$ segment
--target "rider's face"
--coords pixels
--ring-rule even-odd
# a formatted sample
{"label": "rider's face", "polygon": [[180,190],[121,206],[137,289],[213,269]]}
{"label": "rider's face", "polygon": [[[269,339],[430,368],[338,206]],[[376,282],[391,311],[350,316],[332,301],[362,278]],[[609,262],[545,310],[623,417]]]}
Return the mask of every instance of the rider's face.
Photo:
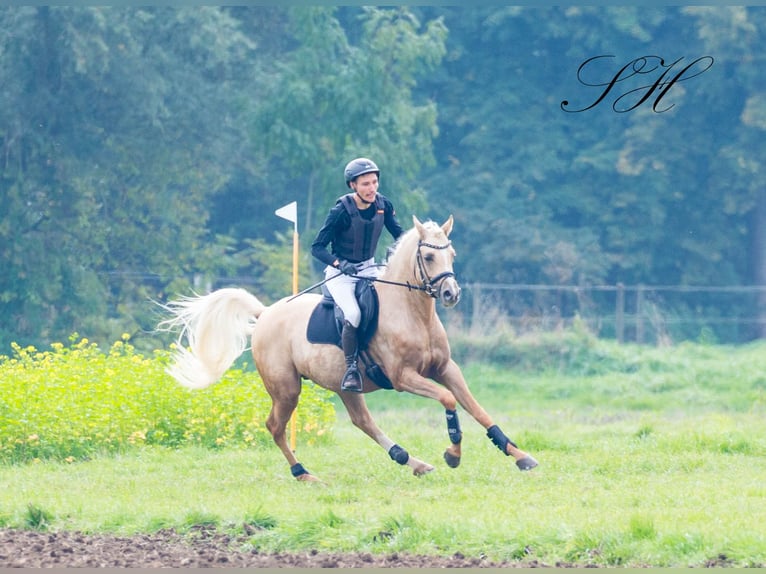
{"label": "rider's face", "polygon": [[379,184],[378,179],[378,175],[374,173],[370,173],[368,174],[364,174],[356,178],[356,180],[351,183],[352,188],[362,199],[368,203],[372,203],[375,199],[375,198]]}

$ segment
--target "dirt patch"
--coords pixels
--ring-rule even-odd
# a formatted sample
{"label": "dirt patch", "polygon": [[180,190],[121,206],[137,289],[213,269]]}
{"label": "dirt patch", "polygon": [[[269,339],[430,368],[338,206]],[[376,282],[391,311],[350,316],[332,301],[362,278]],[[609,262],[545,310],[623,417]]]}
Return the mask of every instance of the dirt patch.
{"label": "dirt patch", "polygon": [[[0,567],[79,567],[140,568],[173,567],[193,568],[202,567],[303,568],[503,568],[547,566],[536,561],[522,562],[492,562],[476,558],[468,558],[459,554],[449,557],[416,556],[399,554],[377,555],[366,553],[329,553],[316,551],[268,554],[250,550],[241,550],[246,539],[235,538],[215,531],[200,530],[183,536],[172,530],[165,530],[150,534],[125,537],[106,535],[89,535],[73,532],[46,532],[0,529]],[[570,565],[555,564],[561,568]]]}
{"label": "dirt patch", "polygon": [[[183,535],[173,530],[163,530],[152,534],[129,536],[118,536],[69,532],[47,532],[5,529],[0,529],[0,568],[17,567],[27,568],[48,567],[68,568],[72,567],[107,568],[192,568],[211,567],[234,568],[238,567],[261,568],[520,568],[553,567],[561,568],[594,567],[590,564],[557,563],[547,564],[535,560],[492,562],[484,559],[466,557],[459,553],[443,557],[399,554],[375,555],[368,553],[330,553],[313,550],[299,553],[264,553],[246,549],[247,537],[235,537],[208,528],[199,528]],[[700,565],[707,568],[731,567],[733,562],[722,554]]]}

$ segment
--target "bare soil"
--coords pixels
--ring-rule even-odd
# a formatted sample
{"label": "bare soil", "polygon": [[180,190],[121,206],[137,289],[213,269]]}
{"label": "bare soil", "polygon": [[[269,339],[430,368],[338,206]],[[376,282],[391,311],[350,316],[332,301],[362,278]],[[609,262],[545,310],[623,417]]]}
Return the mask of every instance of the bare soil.
{"label": "bare soil", "polygon": [[265,553],[245,549],[246,538],[237,538],[214,531],[202,529],[183,535],[171,530],[163,530],[152,534],[129,536],[119,536],[70,532],[45,532],[25,530],[0,529],[0,568],[13,567],[31,568],[46,567],[131,568],[177,567],[188,568],[208,567],[293,568],[446,568],[525,567],[546,566],[535,561],[512,563],[487,561],[477,558],[468,558],[458,554],[448,557],[414,556],[395,553],[383,556],[366,553],[333,553],[313,551],[298,553]]}
{"label": "bare soil", "polygon": [[[330,553],[313,550],[299,553],[264,553],[246,549],[246,537],[234,537],[210,529],[200,528],[182,536],[174,530],[163,530],[152,534],[129,536],[119,536],[70,532],[46,532],[27,530],[0,529],[0,568],[12,567],[33,568],[41,567],[138,568],[172,567],[177,568],[221,567],[278,568],[482,568],[587,567],[591,565],[562,563],[546,564],[536,561],[491,562],[480,558],[469,558],[458,553],[450,557],[419,556],[394,553],[386,555],[375,555],[367,553]],[[705,563],[703,567],[725,567],[732,564],[725,556],[721,555]]]}

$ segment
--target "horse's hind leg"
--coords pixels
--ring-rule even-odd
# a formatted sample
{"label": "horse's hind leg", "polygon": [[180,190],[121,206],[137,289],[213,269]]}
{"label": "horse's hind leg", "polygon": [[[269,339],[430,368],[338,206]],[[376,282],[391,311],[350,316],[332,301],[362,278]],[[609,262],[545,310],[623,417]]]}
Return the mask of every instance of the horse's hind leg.
{"label": "horse's hind leg", "polygon": [[308,472],[298,460],[288,445],[286,433],[287,424],[298,403],[300,392],[300,378],[295,385],[280,386],[277,393],[272,385],[266,385],[272,400],[272,406],[266,422],[266,426],[272,435],[274,441],[280,449],[290,465],[291,472],[296,479],[302,481],[315,481],[319,479]]}
{"label": "horse's hind leg", "polygon": [[420,476],[434,470],[433,466],[410,455],[407,451],[387,437],[377,425],[367,407],[363,395],[358,394],[338,393],[346,408],[354,425],[361,429],[387,452],[392,460],[400,464],[410,466],[415,476]]}

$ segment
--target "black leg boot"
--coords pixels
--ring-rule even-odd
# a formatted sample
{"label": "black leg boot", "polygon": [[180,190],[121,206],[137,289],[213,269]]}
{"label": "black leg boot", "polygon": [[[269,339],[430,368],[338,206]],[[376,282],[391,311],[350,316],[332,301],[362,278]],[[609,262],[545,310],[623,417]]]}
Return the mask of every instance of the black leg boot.
{"label": "black leg boot", "polygon": [[357,365],[358,346],[357,339],[357,328],[352,326],[348,321],[344,321],[341,337],[341,343],[345,358],[347,369],[341,382],[341,390],[349,392],[362,392],[362,378]]}

